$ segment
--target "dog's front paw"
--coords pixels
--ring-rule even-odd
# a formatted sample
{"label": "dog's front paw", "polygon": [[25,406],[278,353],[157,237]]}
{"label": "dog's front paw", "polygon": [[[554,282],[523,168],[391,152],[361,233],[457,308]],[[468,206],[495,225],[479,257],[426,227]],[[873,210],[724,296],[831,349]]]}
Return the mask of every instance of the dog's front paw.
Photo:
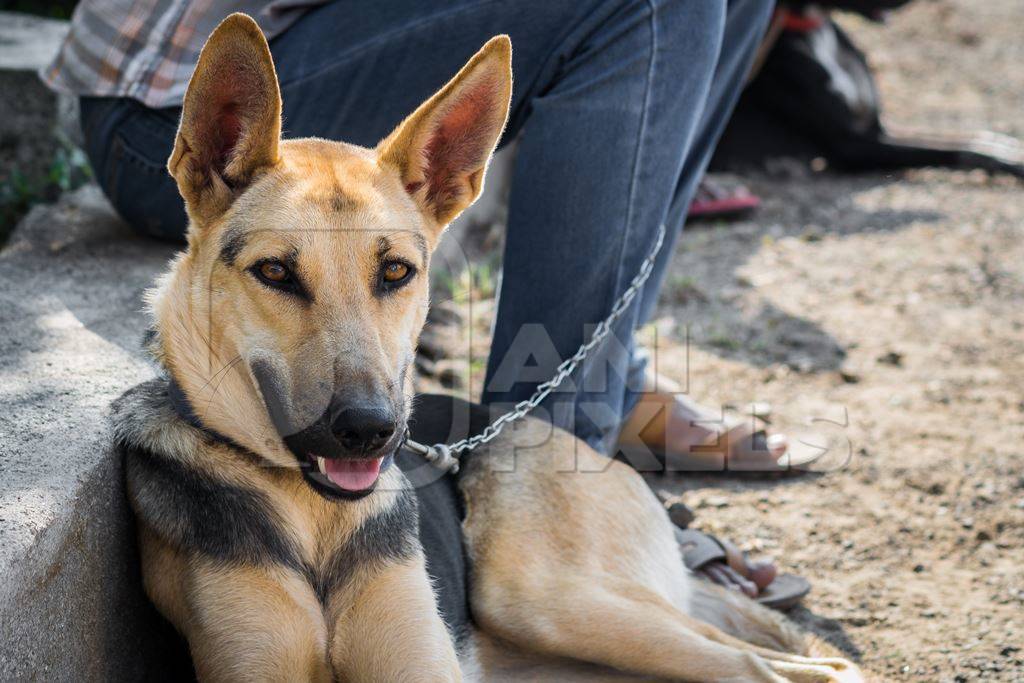
{"label": "dog's front paw", "polygon": [[857,666],[848,660],[840,658],[801,658],[791,661],[771,661],[772,669],[786,680],[795,683],[862,683],[865,679]]}

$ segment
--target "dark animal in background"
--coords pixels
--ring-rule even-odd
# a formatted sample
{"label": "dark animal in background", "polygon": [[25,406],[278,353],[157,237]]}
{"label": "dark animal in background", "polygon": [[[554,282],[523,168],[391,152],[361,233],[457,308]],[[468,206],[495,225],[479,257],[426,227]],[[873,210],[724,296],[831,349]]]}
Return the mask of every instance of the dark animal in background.
{"label": "dark animal in background", "polygon": [[742,97],[711,163],[712,170],[740,170],[763,165],[766,160],[782,157],[809,160],[822,157],[833,168],[850,171],[883,170],[929,166],[982,169],[1009,173],[1024,179],[1024,145],[1018,140],[988,132],[941,135],[924,133],[902,136],[892,135],[881,122],[881,101],[865,55],[829,16],[825,7],[855,11],[877,21],[884,10],[905,4],[907,0],[814,3],[787,3],[779,9],[768,39],[775,41]]}

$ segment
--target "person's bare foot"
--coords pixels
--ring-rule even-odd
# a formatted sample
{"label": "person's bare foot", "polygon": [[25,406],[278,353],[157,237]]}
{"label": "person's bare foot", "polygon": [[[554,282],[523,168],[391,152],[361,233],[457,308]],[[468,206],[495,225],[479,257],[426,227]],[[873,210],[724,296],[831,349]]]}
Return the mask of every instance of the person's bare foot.
{"label": "person's bare foot", "polygon": [[711,562],[697,571],[712,581],[727,588],[741,591],[751,598],[757,597],[763,589],[770,585],[776,579],[777,569],[774,563],[769,559],[754,561],[749,560],[741,551],[728,541],[718,540],[727,553],[727,562]]}
{"label": "person's bare foot", "polygon": [[777,568],[771,560],[752,561],[732,543],[690,528],[675,531],[684,564],[696,574],[724,587],[740,592],[752,598],[760,597],[763,591],[774,583],[778,576]]}
{"label": "person's bare foot", "polygon": [[787,452],[790,443],[784,434],[768,434],[765,422],[752,413],[744,416],[726,416],[697,404],[686,396],[677,384],[668,379],[649,371],[645,379],[644,393],[624,423],[619,438],[619,447],[628,455],[629,448],[639,445],[665,456],[667,468],[675,470],[722,470],[726,469],[765,470],[776,469],[778,460]]}

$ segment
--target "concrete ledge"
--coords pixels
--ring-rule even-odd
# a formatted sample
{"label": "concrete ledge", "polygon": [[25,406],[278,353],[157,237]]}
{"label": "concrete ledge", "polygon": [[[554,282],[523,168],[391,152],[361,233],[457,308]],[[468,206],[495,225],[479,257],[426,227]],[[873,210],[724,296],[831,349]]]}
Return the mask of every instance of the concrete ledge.
{"label": "concrete ledge", "polygon": [[148,680],[173,674],[169,663],[180,660],[179,642],[146,601],[141,591],[131,520],[124,498],[121,463],[111,450],[107,416],[111,399],[155,372],[138,349],[144,324],[140,295],[173,254],[175,248],[138,239],[118,220],[95,187],[89,185],[52,206],[38,207],[27,216],[0,257],[0,429],[0,669],[3,680]]}
{"label": "concrete ledge", "polygon": [[21,13],[2,11],[0,15],[0,67],[7,70],[36,71],[47,66],[53,58],[69,31],[69,22],[53,19],[49,19]]}
{"label": "concrete ledge", "polygon": [[0,12],[0,91],[5,95],[0,100],[0,169],[16,167],[29,178],[45,173],[59,144],[54,132],[80,146],[81,138],[78,122],[78,98],[65,94],[57,95],[47,89],[37,74],[51,63],[69,30],[69,22],[42,18],[14,12]]}

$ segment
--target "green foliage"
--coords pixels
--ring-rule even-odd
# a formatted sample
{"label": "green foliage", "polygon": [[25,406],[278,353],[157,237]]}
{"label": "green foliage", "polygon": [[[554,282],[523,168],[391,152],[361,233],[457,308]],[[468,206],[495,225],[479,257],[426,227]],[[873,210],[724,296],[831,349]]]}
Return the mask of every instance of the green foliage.
{"label": "green foliage", "polygon": [[59,188],[63,193],[76,188],[91,177],[91,170],[84,152],[67,141],[62,139],[61,144],[56,151],[47,175],[47,179],[50,184]]}
{"label": "green foliage", "polygon": [[441,295],[451,299],[458,303],[464,303],[475,300],[486,300],[494,297],[497,289],[498,255],[494,254],[486,263],[478,265],[471,265],[454,277],[450,272],[439,269],[433,272],[435,290]]}
{"label": "green foliage", "polygon": [[717,325],[710,329],[707,333],[705,342],[710,346],[727,351],[736,351],[740,349],[741,345],[739,341],[731,336],[725,328]]}

